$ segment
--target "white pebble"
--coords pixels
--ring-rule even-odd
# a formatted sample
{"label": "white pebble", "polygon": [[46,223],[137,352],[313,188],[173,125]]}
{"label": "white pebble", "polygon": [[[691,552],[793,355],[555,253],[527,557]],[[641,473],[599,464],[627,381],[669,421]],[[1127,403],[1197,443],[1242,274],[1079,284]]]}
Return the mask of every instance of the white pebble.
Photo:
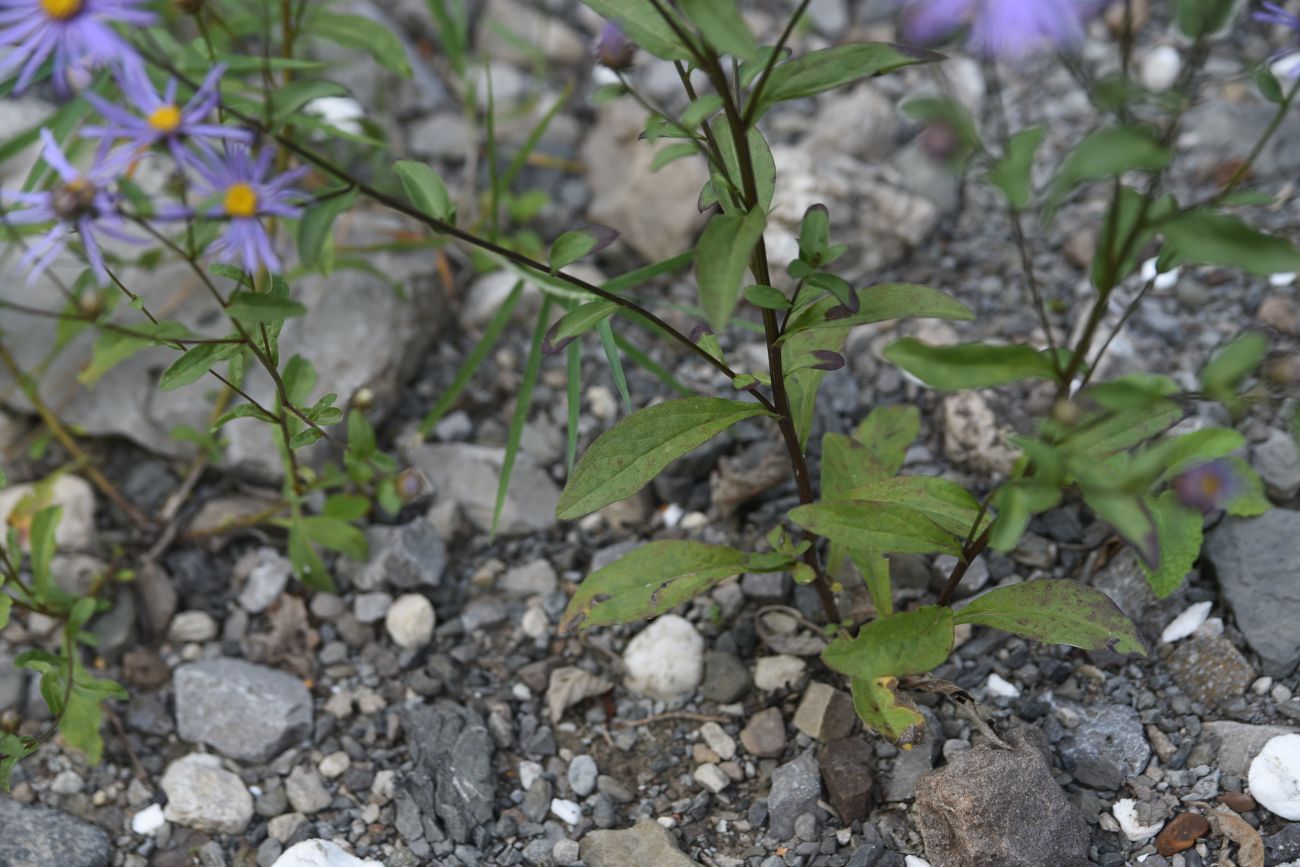
{"label": "white pebble", "polygon": [[427,598],[419,594],[406,594],[397,598],[389,608],[385,618],[385,627],[392,640],[402,649],[413,650],[423,647],[431,640],[436,622],[436,615],[433,607]]}
{"label": "white pebble", "polygon": [[1284,703],[1290,700],[1293,696],[1292,690],[1284,684],[1279,683],[1274,685],[1270,693],[1271,698],[1278,703]]}
{"label": "white pebble", "polygon": [[288,849],[274,862],[273,867],[385,867],[381,862],[372,860],[362,860],[348,853],[337,844],[323,839],[313,839],[298,843]]}
{"label": "white pebble", "polygon": [[1217,637],[1223,634],[1224,628],[1223,620],[1218,617],[1213,617],[1208,619],[1195,630],[1194,635],[1200,638],[1212,638]]}
{"label": "white pebble", "polygon": [[707,722],[700,728],[699,733],[707,745],[723,760],[730,760],[736,755],[736,742],[717,722]]}
{"label": "white pebble", "polygon": [[544,770],[542,765],[536,762],[524,760],[520,762],[518,768],[520,787],[524,792],[530,789],[535,780],[543,774]]}
{"label": "white pebble", "polygon": [[930,862],[918,856],[910,855],[906,855],[904,859],[904,867],[931,867]]}
{"label": "white pebble", "polygon": [[995,673],[990,673],[986,685],[986,691],[989,696],[993,697],[1009,699],[1019,697],[1021,693],[1019,689],[1014,685]]}
{"label": "white pebble", "polygon": [[1122,831],[1129,840],[1136,843],[1148,839],[1160,831],[1164,824],[1164,820],[1148,825],[1143,825],[1137,814],[1137,801],[1125,798],[1116,802],[1111,810],[1119,824]]}
{"label": "white pebble", "polygon": [[1252,762],[1249,771],[1249,791],[1258,803],[1274,814],[1290,821],[1300,821],[1300,734],[1287,734],[1272,738]]}
{"label": "white pebble", "polygon": [[323,758],[317,767],[323,776],[330,779],[338,778],[350,768],[351,760],[346,752],[338,751]]}
{"label": "white pebble", "polygon": [[666,701],[673,701],[686,697],[699,686],[703,675],[704,642],[692,624],[681,616],[669,614],[656,619],[630,641],[623,654],[627,688],[641,695]]}
{"label": "white pebble", "polygon": [[153,804],[138,812],[132,817],[131,826],[133,833],[144,836],[151,836],[166,825],[163,808],[160,804]]}
{"label": "white pebble", "polygon": [[731,780],[716,764],[707,763],[698,767],[694,773],[694,779],[711,792],[717,795],[730,786]]}
{"label": "white pebble", "polygon": [[207,612],[200,610],[190,610],[177,613],[171,623],[167,634],[171,640],[178,643],[201,642],[210,641],[216,637],[218,629],[216,621]]}
{"label": "white pebble", "polygon": [[1192,635],[1206,620],[1212,607],[1212,601],[1203,601],[1190,606],[1169,623],[1162,632],[1160,640],[1164,643],[1172,643]]}
{"label": "white pebble", "polygon": [[1177,284],[1181,269],[1177,267],[1161,273],[1158,269],[1157,259],[1153,257],[1144,262],[1141,268],[1141,280],[1146,281],[1152,281],[1154,289],[1163,290],[1171,288]]}
{"label": "white pebble", "polygon": [[573,801],[556,798],[551,801],[551,813],[566,823],[572,826],[577,824],[581,819],[582,813],[580,805]]}
{"label": "white pebble", "polygon": [[754,673],[754,683],[760,690],[771,691],[794,686],[802,679],[807,666],[806,662],[798,657],[783,654],[774,656],[764,657],[757,660]]}
{"label": "white pebble", "polygon": [[1251,691],[1256,695],[1262,696],[1268,693],[1272,687],[1274,682],[1272,678],[1268,676],[1261,676],[1254,681],[1251,686]]}
{"label": "white pebble", "polygon": [[1289,286],[1296,281],[1297,272],[1281,272],[1270,275],[1269,280],[1270,286],[1277,288],[1284,288]]}
{"label": "white pebble", "polygon": [[363,134],[364,130],[359,121],[366,115],[358,100],[345,96],[331,96],[313,99],[304,106],[303,111],[318,117],[326,123],[346,132],[358,135]]}
{"label": "white pebble", "polygon": [[1175,47],[1168,45],[1160,45],[1151,50],[1141,59],[1140,70],[1141,83],[1149,90],[1159,92],[1167,90],[1176,83],[1182,68],[1181,56]]}
{"label": "white pebble", "polygon": [[685,510],[679,505],[670,503],[662,511],[661,516],[665,527],[669,529],[675,528],[685,513]]}

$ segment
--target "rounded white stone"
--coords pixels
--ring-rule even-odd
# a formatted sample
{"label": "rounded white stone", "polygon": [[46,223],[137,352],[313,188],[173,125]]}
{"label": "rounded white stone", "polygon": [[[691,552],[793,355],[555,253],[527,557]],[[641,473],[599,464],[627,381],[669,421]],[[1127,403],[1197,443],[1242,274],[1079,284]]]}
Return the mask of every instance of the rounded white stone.
{"label": "rounded white stone", "polygon": [[569,825],[577,825],[583,815],[579,804],[570,800],[556,798],[551,801],[551,813]]}
{"label": "rounded white stone", "polygon": [[1169,623],[1162,632],[1160,640],[1164,643],[1172,643],[1192,635],[1207,619],[1212,607],[1212,601],[1203,601],[1190,606]]}
{"label": "rounded white stone", "polygon": [[656,619],[629,642],[623,654],[627,687],[638,694],[667,701],[672,701],[687,696],[697,688],[702,680],[704,641],[691,623],[680,616],[669,614]]}
{"label": "rounded white stone", "polygon": [[1167,90],[1176,83],[1182,68],[1181,56],[1176,48],[1170,45],[1161,45],[1154,48],[1145,55],[1140,64],[1140,75],[1143,86],[1152,91],[1158,92]]}
{"label": "rounded white stone", "polygon": [[754,673],[754,683],[761,691],[772,691],[797,685],[804,675],[807,665],[805,661],[795,656],[782,654],[774,656],[764,657],[757,660]]}
{"label": "rounded white stone", "polygon": [[272,867],[385,867],[384,863],[374,860],[362,860],[352,855],[333,842],[321,839],[313,839],[301,842],[289,848],[273,863]]}
{"label": "rounded white stone", "polygon": [[1249,791],[1257,802],[1276,815],[1291,821],[1300,821],[1300,734],[1288,734],[1271,738],[1252,762],[1249,771]]}
{"label": "rounded white stone", "polygon": [[1005,698],[1016,698],[1021,694],[1019,689],[1016,686],[995,673],[990,673],[986,685],[986,691],[990,697]]}
{"label": "rounded white stone", "polygon": [[181,643],[210,641],[216,637],[218,629],[217,624],[213,617],[203,610],[190,610],[177,613],[169,625],[168,636],[174,642]]}
{"label": "rounded white stone", "polygon": [[140,835],[149,836],[161,829],[166,823],[163,808],[160,804],[153,804],[138,812],[132,817],[131,826],[133,832]]}
{"label": "rounded white stone", "polygon": [[399,647],[409,650],[415,650],[427,645],[432,638],[436,621],[436,616],[433,606],[427,598],[419,594],[406,594],[397,598],[389,608],[385,616],[385,627],[390,637]]}

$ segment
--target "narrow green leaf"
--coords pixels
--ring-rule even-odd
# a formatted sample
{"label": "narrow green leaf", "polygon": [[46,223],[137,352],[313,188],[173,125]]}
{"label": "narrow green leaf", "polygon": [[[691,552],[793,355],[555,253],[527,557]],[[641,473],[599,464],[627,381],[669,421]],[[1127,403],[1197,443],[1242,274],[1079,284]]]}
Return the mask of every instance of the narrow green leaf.
{"label": "narrow green leaf", "polygon": [[549,313],[554,300],[548,295],[544,299],[534,331],[521,383],[517,391],[515,409],[509,426],[494,508],[490,535],[494,536],[500,519],[522,436],[527,419],[541,365],[542,345],[545,335]]}
{"label": "narrow green leaf", "polygon": [[780,311],[790,309],[790,301],[781,291],[769,286],[755,284],[745,288],[744,293],[746,299],[760,308]]}
{"label": "narrow green leaf", "polygon": [[803,98],[825,91],[835,89],[864,78],[885,74],[914,64],[934,62],[943,59],[943,55],[934,52],[883,43],[860,43],[841,45],[811,52],[777,65],[773,70],[753,117],[758,118],[777,102]]}
{"label": "narrow green leaf", "polygon": [[595,326],[608,364],[617,389],[627,410],[631,412],[631,398],[625,373],[611,324],[607,318],[598,322]]}
{"label": "narrow green leaf", "polygon": [[1175,0],[1175,18],[1180,29],[1188,36],[1194,39],[1206,37],[1220,30],[1226,26],[1234,10],[1240,5],[1238,0]]}
{"label": "narrow green leaf", "polygon": [[788,568],[791,559],[779,554],[751,554],[728,547],[683,540],[668,540],[649,543],[635,549],[620,559],[588,576],[571,599],[560,623],[561,631],[627,622],[654,617],[690,600],[726,579],[747,572],[773,572]]}
{"label": "narrow green leaf", "polygon": [[742,17],[735,0],[681,0],[680,4],[684,13],[699,30],[708,44],[721,53],[731,55],[740,60],[754,60],[759,52],[757,42]]}
{"label": "narrow green leaf", "polygon": [[1172,152],[1157,141],[1149,127],[1126,125],[1100,129],[1086,136],[1065,159],[1054,180],[1048,196],[1043,220],[1048,223],[1064,197],[1082,183],[1111,179],[1130,171],[1158,171],[1166,167],[1172,158]]}
{"label": "narrow green leaf", "polygon": [[1030,204],[1032,193],[1032,168],[1034,157],[1046,133],[1045,126],[1036,126],[1019,132],[1010,139],[1005,153],[989,171],[988,180],[1002,191],[1012,208],[1022,211]]}
{"label": "narrow green leaf", "polygon": [[90,362],[78,375],[77,380],[84,386],[91,387],[111,369],[146,348],[189,336],[189,330],[178,322],[164,321],[157,324],[143,322],[132,326],[132,335],[116,331],[103,331],[96,340]]}
{"label": "narrow green leaf", "polygon": [[325,80],[298,80],[273,90],[270,97],[273,123],[277,125],[292,121],[293,116],[302,110],[307,103],[320,98],[347,95],[347,90],[337,83]]}
{"label": "narrow green leaf", "polygon": [[687,396],[694,394],[692,390],[679,381],[670,371],[621,335],[615,334],[615,340],[616,346],[640,367],[655,376],[669,388],[680,395]]}
{"label": "narrow green leaf", "polygon": [[600,436],[582,456],[560,497],[556,512],[558,519],[571,520],[590,513],[610,503],[625,499],[640,490],[674,460],[690,452],[733,424],[745,419],[769,414],[761,405],[708,397],[689,397],[653,405],[630,415]]}
{"label": "narrow green leaf", "polygon": [[894,613],[893,594],[889,560],[885,556],[872,552],[850,551],[850,557],[861,573],[873,605],[876,609],[878,616],[886,617]]}
{"label": "narrow green leaf", "polygon": [[682,114],[679,120],[679,125],[688,130],[693,130],[723,107],[724,103],[720,96],[713,94],[703,94],[693,101]]}
{"label": "narrow green leaf", "polygon": [[1261,332],[1247,332],[1235,338],[1215,353],[1199,374],[1199,381],[1206,392],[1219,399],[1233,395],[1244,379],[1255,371],[1262,362],[1269,349],[1269,338]]}
{"label": "narrow green leaf", "polygon": [[248,323],[280,323],[289,318],[306,315],[307,309],[303,304],[267,293],[242,291],[234,293],[226,312],[229,317]]}
{"label": "narrow green leaf", "polygon": [[442,394],[421,423],[420,433],[427,437],[457,399],[474,374],[478,370],[505,328],[523,293],[524,283],[519,280],[489,323],[483,335],[457,371],[452,383]]}
{"label": "narrow green leaf", "polygon": [[916,318],[934,318],[963,321],[974,319],[974,313],[965,305],[948,295],[927,286],[912,284],[883,284],[856,289],[857,311],[851,312],[835,299],[824,299],[803,309],[793,316],[782,338],[782,343],[797,332],[822,328],[841,328],[897,319]]}
{"label": "narrow green leaf", "polygon": [[192,383],[206,375],[210,369],[220,362],[229,358],[242,348],[238,343],[209,343],[192,346],[164,371],[159,381],[159,388],[164,391],[170,391]]}
{"label": "narrow green leaf", "polygon": [[1055,379],[1055,374],[1049,350],[1039,351],[1027,346],[997,346],[973,343],[950,346],[929,346],[913,338],[903,338],[887,347],[884,354],[888,360],[933,387],[945,390],[958,390],[1000,385],[1031,378]]}
{"label": "narrow green leaf", "polygon": [[304,265],[315,266],[319,260],[326,241],[330,238],[334,222],[342,214],[351,208],[358,196],[358,190],[354,188],[344,193],[327,198],[308,207],[305,211],[299,225],[298,238],[299,255]]}
{"label": "narrow green leaf", "polygon": [[566,367],[567,387],[566,391],[567,407],[566,442],[566,467],[568,474],[572,475],[576,460],[579,432],[581,401],[581,346],[572,342],[566,349]]}
{"label": "narrow green leaf", "polygon": [[[754,178],[758,206],[765,214],[770,208],[775,194],[776,168],[773,154],[763,134],[757,127],[749,128],[746,136]],[[715,127],[713,135],[728,177],[738,193],[743,191],[741,163],[730,125],[718,123]],[[729,188],[730,184],[722,177],[713,172],[715,189],[721,190]],[[721,196],[724,208],[732,216],[743,214],[744,208],[727,208],[729,197]]]}
{"label": "narrow green leaf", "polygon": [[1249,226],[1236,217],[1199,208],[1166,221],[1159,227],[1166,240],[1183,260],[1190,263],[1231,266],[1259,276],[1300,270],[1300,253],[1293,244],[1282,238],[1261,232]]}
{"label": "narrow green leaf", "polygon": [[1099,590],[1073,580],[1035,580],[995,589],[976,598],[955,614],[955,623],[988,626],[1017,635],[1049,643],[1062,644],[1092,650],[1112,650],[1119,653],[1147,654],[1145,644],[1137,629],[1112,600]]}
{"label": "narrow green leaf", "polygon": [[607,300],[600,299],[583,304],[570,310],[548,330],[542,349],[546,353],[554,353],[568,346],[575,338],[596,328],[598,324],[617,312],[619,305]]}
{"label": "narrow green leaf", "polygon": [[696,272],[701,302],[708,315],[710,325],[716,334],[724,331],[737,303],[743,277],[749,265],[750,256],[764,229],[765,216],[762,210],[756,209],[747,215],[716,215],[709,223],[700,237],[696,251]]}
{"label": "narrow green leaf", "polygon": [[410,160],[398,160],[394,165],[394,170],[399,177],[408,198],[415,206],[428,215],[439,221],[455,223],[455,208],[445,184],[439,175],[427,165]]}
{"label": "narrow green leaf", "polygon": [[326,592],[331,592],[335,589],[332,577],[309,540],[302,522],[303,518],[299,517],[290,523],[287,545],[290,562],[300,580],[311,589]]}
{"label": "narrow green leaf", "polygon": [[400,39],[385,25],[364,16],[327,12],[316,12],[309,21],[309,34],[333,41],[338,45],[367,52],[375,60],[387,70],[409,78],[412,72],[405,49]]}
{"label": "narrow green leaf", "polygon": [[666,166],[678,160],[696,155],[699,151],[697,145],[692,142],[677,142],[661,148],[656,151],[651,164],[651,172],[657,172]]}

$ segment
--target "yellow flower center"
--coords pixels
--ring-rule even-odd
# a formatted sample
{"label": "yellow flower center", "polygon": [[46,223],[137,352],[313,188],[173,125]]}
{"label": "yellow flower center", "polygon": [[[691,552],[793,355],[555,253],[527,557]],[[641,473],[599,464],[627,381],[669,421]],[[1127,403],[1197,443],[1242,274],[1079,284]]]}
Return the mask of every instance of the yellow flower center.
{"label": "yellow flower center", "polygon": [[230,186],[226,191],[224,199],[224,207],[227,214],[232,217],[252,217],[256,215],[258,206],[258,197],[256,191],[249,185],[242,183],[237,183]]}
{"label": "yellow flower center", "polygon": [[150,126],[159,132],[170,133],[174,131],[179,127],[181,120],[180,110],[175,105],[163,105],[151,113],[147,120]]}
{"label": "yellow flower center", "polygon": [[1206,474],[1201,481],[1202,494],[1212,497],[1217,496],[1222,490],[1222,484],[1220,479],[1210,474]]}
{"label": "yellow flower center", "polygon": [[40,4],[44,12],[51,18],[58,20],[65,20],[71,18],[81,11],[83,4],[83,0],[40,0]]}

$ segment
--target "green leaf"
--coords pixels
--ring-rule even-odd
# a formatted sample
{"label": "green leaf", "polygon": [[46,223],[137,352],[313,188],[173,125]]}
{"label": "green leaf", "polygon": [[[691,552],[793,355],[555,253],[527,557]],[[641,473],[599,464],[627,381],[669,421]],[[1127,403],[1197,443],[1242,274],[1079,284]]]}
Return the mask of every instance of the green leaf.
{"label": "green leaf", "polygon": [[677,142],[661,148],[656,151],[651,164],[651,172],[657,172],[666,166],[680,159],[696,155],[699,151],[696,142]]}
{"label": "green leaf", "polygon": [[497,490],[490,535],[494,536],[504,507],[509,485],[528,415],[541,365],[542,346],[553,298],[546,296],[539,312],[521,382],[517,392],[514,411],[507,433],[505,449]]}
{"label": "green leaf", "polygon": [[1189,263],[1231,266],[1259,276],[1300,270],[1300,252],[1288,240],[1260,232],[1235,217],[1203,209],[1197,209],[1163,222],[1160,229],[1166,240],[1183,260]]}
{"label": "green leaf", "polygon": [[1067,440],[1068,446],[1071,451],[1095,462],[1099,462],[1141,443],[1165,431],[1182,419],[1182,412],[1176,404],[1162,399],[1144,408],[1114,412],[1103,412],[1087,418],[1079,431],[1070,435]]}
{"label": "green leaf", "polygon": [[1175,0],[1175,15],[1178,26],[1186,35],[1195,39],[1208,36],[1225,27],[1232,13],[1239,4],[1239,0]]}
{"label": "green leaf", "polygon": [[451,385],[445,390],[426,415],[420,426],[420,434],[427,437],[446,413],[453,405],[469,381],[481,366],[508,323],[511,315],[523,294],[524,282],[519,280],[486,327],[482,337],[458,369]]}
{"label": "green leaf", "polygon": [[879,616],[888,616],[894,614],[893,593],[888,557],[872,552],[851,551],[850,557],[862,575],[872,602]]}
{"label": "green leaf", "polygon": [[385,25],[364,16],[326,12],[317,12],[310,20],[309,31],[311,35],[327,39],[342,46],[367,52],[383,67],[399,75],[409,78],[412,72],[405,49],[400,39]]}
{"label": "green leaf", "polygon": [[1147,498],[1147,504],[1156,525],[1160,550],[1160,566],[1154,571],[1142,563],[1142,568],[1153,591],[1158,598],[1166,598],[1180,585],[1192,569],[1199,554],[1203,538],[1203,515],[1182,505],[1173,491],[1167,491],[1157,498]]}
{"label": "green leaf", "polygon": [[581,259],[597,247],[598,239],[590,233],[582,230],[573,230],[561,234],[553,243],[550,249],[549,261],[552,274],[572,263]]}
{"label": "green leaf", "polygon": [[708,397],[692,397],[663,402],[633,413],[600,436],[583,454],[559,499],[555,516],[562,520],[575,519],[616,501],[623,500],[640,490],[674,460],[690,452],[733,424],[745,419],[769,414],[761,405]]}
{"label": "green leaf", "polygon": [[0,630],[3,630],[7,625],[9,621],[12,605],[12,598],[6,594],[0,593]]}
{"label": "green leaf", "polygon": [[[724,102],[721,97],[715,94],[703,94],[693,101],[683,112],[679,119],[679,125],[684,129],[693,130],[724,106]],[[695,150],[694,144],[690,149]]]}
{"label": "green leaf", "polygon": [[898,692],[898,679],[891,676],[867,678],[855,677],[851,679],[851,690],[855,711],[865,724],[889,739],[905,750],[910,750],[925,740],[925,719],[913,701]]}
{"label": "green leaf", "polygon": [[920,411],[914,404],[880,406],[873,409],[854,431],[853,438],[864,446],[878,465],[884,477],[894,475],[903,465],[908,448],[915,442],[920,432]]}
{"label": "green leaf", "polygon": [[211,426],[211,431],[215,431],[232,421],[244,418],[255,418],[266,423],[276,423],[277,419],[253,405],[245,403],[240,404],[218,417]]}
{"label": "green leaf", "polygon": [[1269,350],[1269,338],[1261,332],[1247,332],[1237,337],[1217,351],[1201,371],[1199,377],[1202,388],[1217,399],[1233,396],[1242,381],[1256,370]]}
{"label": "green leaf", "polygon": [[717,215],[712,218],[700,237],[696,250],[696,272],[701,302],[708,316],[710,326],[717,333],[724,331],[737,303],[742,282],[752,251],[762,235],[765,223],[765,214],[760,208],[745,215]]}
{"label": "green leaf", "polygon": [[958,390],[1006,384],[1030,378],[1056,379],[1049,350],[1040,351],[1027,346],[997,346],[973,343],[950,346],[930,346],[912,338],[903,338],[886,348],[884,354],[888,360],[932,387],[947,390]]}
{"label": "green leaf", "polygon": [[840,45],[811,52],[775,66],[761,95],[761,100],[756,109],[750,109],[754,118],[759,117],[776,103],[807,97],[825,91],[835,89],[864,78],[885,74],[914,64],[934,62],[944,58],[938,53],[884,43],[860,43]]}
{"label": "green leaf", "polygon": [[603,17],[618,23],[630,40],[651,54],[665,60],[690,60],[692,56],[687,47],[679,40],[674,31],[659,13],[650,0],[583,0],[584,4]]}
{"label": "green leaf", "polygon": [[[757,127],[749,128],[746,136],[754,178],[758,206],[765,213],[770,209],[774,196],[776,180],[776,169],[774,157],[764,136]],[[736,192],[742,192],[742,175],[740,159],[730,125],[718,123],[715,127],[713,135],[726,170],[726,175],[736,186]],[[731,184],[715,171],[712,175],[715,189],[728,214],[739,215],[743,213],[743,208],[730,207],[730,196],[724,195],[724,191],[731,189]]]}
{"label": "green leaf", "polygon": [[962,486],[942,477],[920,476],[901,476],[870,481],[856,486],[846,493],[845,498],[856,502],[863,501],[889,508],[902,506],[923,515],[938,526],[959,537],[964,537],[969,533],[980,511],[978,501]]}
{"label": "green leaf", "polygon": [[744,291],[745,298],[759,308],[774,310],[786,310],[790,308],[790,302],[782,291],[769,286],[755,284],[748,287]]}
{"label": "green leaf", "polygon": [[399,177],[408,198],[416,207],[431,217],[442,222],[454,223],[456,216],[455,207],[443,180],[433,169],[423,163],[410,160],[398,160],[393,167]]}
{"label": "green leaf", "polygon": [[342,519],[326,515],[302,517],[297,524],[306,538],[327,548],[341,553],[354,560],[361,561],[368,559],[369,548],[365,534],[358,528]]}
{"label": "green leaf", "polygon": [[735,0],[681,0],[682,11],[699,30],[709,45],[721,53],[731,55],[742,60],[753,60],[758,54],[758,45],[740,13]]}
{"label": "green leaf", "polygon": [[930,605],[908,612],[902,612],[879,618],[863,626],[852,640],[843,634],[837,638],[823,651],[821,658],[832,670],[857,678],[873,678],[883,676],[905,676],[925,673],[946,662],[954,643],[954,618],[952,610],[945,606]]}
{"label": "green leaf", "polygon": [[834,298],[825,298],[805,308],[793,316],[780,342],[786,342],[796,333],[816,329],[853,327],[858,325],[904,318],[936,318],[952,320],[971,320],[975,316],[968,307],[944,293],[926,286],[911,284],[883,284],[856,289],[858,311],[850,312]]}
{"label": "green leaf", "polygon": [[1146,500],[1135,495],[1120,491],[1101,490],[1081,485],[1084,501],[1099,518],[1111,526],[1137,553],[1149,569],[1161,569],[1161,551],[1155,519]]}
{"label": "green leaf", "polygon": [[631,400],[627,381],[617,343],[610,321],[606,319],[596,323],[596,329],[613,379],[626,408],[631,412]]}
{"label": "green leaf", "polygon": [[1029,479],[1021,479],[1006,483],[995,492],[992,502],[998,513],[990,529],[990,545],[994,550],[1006,553],[1014,549],[1026,530],[1032,516],[1054,507],[1061,500],[1061,492],[1058,486]]}
{"label": "green leaf", "polygon": [[1207,427],[1180,436],[1164,444],[1160,456],[1166,468],[1157,481],[1166,481],[1190,468],[1228,455],[1246,444],[1245,436],[1232,429],[1216,427]]}
{"label": "green leaf", "polygon": [[358,196],[358,189],[352,188],[342,194],[331,196],[315,203],[306,209],[299,224],[298,239],[299,256],[305,266],[315,266],[319,260],[326,241],[330,238],[333,225],[337,218],[351,208]]}
{"label": "green leaf", "polygon": [[1150,129],[1135,124],[1100,129],[1086,136],[1066,158],[1058,172],[1049,193],[1043,218],[1044,222],[1050,222],[1055,210],[1067,194],[1084,182],[1104,180],[1117,177],[1129,171],[1157,171],[1166,167],[1172,158],[1172,152],[1157,141]]}
{"label": "green leaf", "polygon": [[336,494],[326,498],[323,511],[326,516],[341,521],[350,521],[362,519],[369,513],[371,506],[370,499],[362,495]]}
{"label": "green leaf", "polygon": [[267,293],[242,291],[234,293],[226,312],[231,318],[250,323],[280,323],[289,318],[306,315],[307,309],[303,304]]}
{"label": "green leaf", "polygon": [[62,517],[62,506],[49,506],[38,511],[33,517],[29,533],[30,562],[35,594],[39,602],[49,601],[54,586],[51,570],[52,560],[57,547],[56,538],[57,529]]}
{"label": "green leaf", "polygon": [[1235,517],[1256,517],[1269,511],[1273,506],[1266,497],[1262,480],[1243,458],[1235,457],[1227,458],[1233,466],[1234,474],[1241,484],[1242,490],[1224,507],[1226,512]]}
{"label": "green leaf", "polygon": [[988,181],[1002,191],[1013,209],[1022,211],[1030,204],[1032,193],[1032,168],[1034,157],[1046,133],[1045,126],[1036,126],[1019,132],[1009,140],[1005,154],[989,170]]}
{"label": "green leaf", "polygon": [[159,323],[141,323],[132,326],[132,335],[116,331],[103,331],[95,342],[90,363],[77,375],[78,382],[87,387],[92,387],[111,369],[144,349],[190,335],[188,329],[178,322],[163,321]]}
{"label": "green leaf", "polygon": [[797,507],[789,513],[790,520],[813,533],[842,544],[851,550],[868,550],[881,553],[946,553],[956,555],[962,550],[960,540],[919,511],[896,505],[884,507],[876,503],[840,501],[815,503]]}
{"label": "green leaf", "polygon": [[236,343],[209,343],[192,346],[160,376],[159,388],[164,391],[170,391],[192,383],[203,377],[213,366],[235,354],[241,347]]}
{"label": "green leaf", "polygon": [[347,90],[337,83],[325,80],[304,80],[291,81],[287,86],[277,87],[270,95],[272,122],[276,125],[292,122],[292,118],[308,103],[318,98],[347,95]]}
{"label": "green leaf", "polygon": [[1017,635],[1049,643],[1062,644],[1092,650],[1112,650],[1119,653],[1133,653],[1146,656],[1146,646],[1137,629],[1112,600],[1099,590],[1072,580],[1035,580],[998,588],[981,595],[956,613],[955,623],[989,626]]}
{"label": "green leaf", "polygon": [[566,472],[571,475],[574,469],[576,462],[580,422],[582,373],[581,366],[581,349],[579,344],[573,342],[566,351]]}
{"label": "green leaf", "polygon": [[728,547],[689,541],[668,540],[652,542],[637,548],[617,561],[589,575],[571,599],[560,624],[560,631],[627,622],[654,617],[692,599],[725,579],[747,572],[773,572],[788,568],[791,559],[778,554],[751,554]]}
{"label": "green leaf", "polygon": [[290,562],[301,581],[310,588],[318,591],[331,592],[335,589],[332,577],[309,540],[302,518],[298,517],[290,523],[287,545]]}

